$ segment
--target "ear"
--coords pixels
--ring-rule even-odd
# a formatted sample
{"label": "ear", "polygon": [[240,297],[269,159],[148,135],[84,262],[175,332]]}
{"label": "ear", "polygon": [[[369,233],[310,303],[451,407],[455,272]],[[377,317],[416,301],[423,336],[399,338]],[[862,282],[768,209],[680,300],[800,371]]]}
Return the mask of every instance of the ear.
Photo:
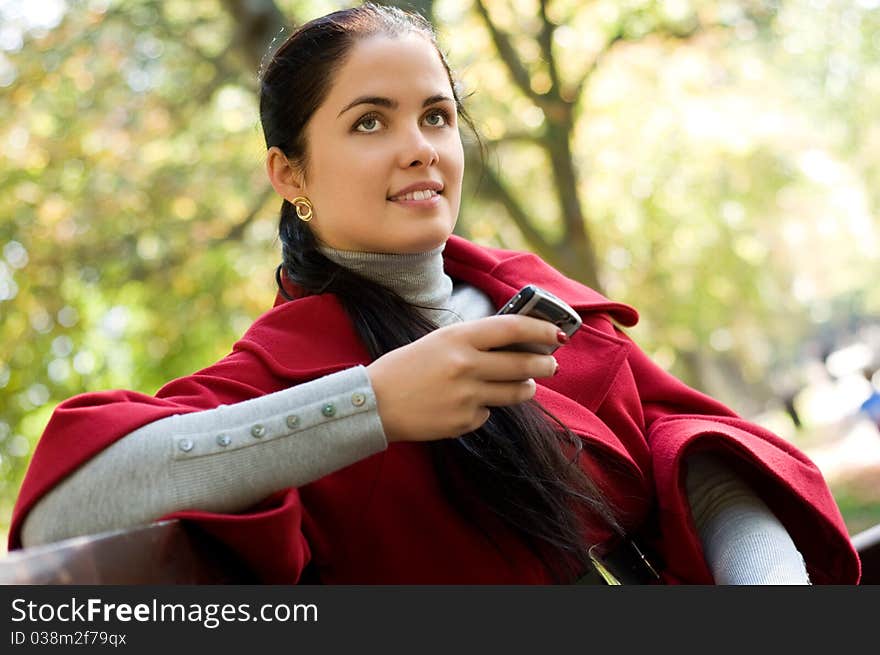
{"label": "ear", "polygon": [[284,153],[276,145],[268,149],[266,160],[266,171],[271,184],[278,194],[289,201],[298,196],[304,195],[303,183],[300,174]]}

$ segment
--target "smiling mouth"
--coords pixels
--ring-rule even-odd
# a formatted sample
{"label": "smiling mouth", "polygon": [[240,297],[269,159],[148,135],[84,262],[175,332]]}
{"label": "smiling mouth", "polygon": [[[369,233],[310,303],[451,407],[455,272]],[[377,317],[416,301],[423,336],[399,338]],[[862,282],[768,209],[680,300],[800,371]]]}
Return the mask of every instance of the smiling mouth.
{"label": "smiling mouth", "polygon": [[442,191],[428,190],[418,190],[389,198],[390,201],[415,200],[427,200],[442,194]]}

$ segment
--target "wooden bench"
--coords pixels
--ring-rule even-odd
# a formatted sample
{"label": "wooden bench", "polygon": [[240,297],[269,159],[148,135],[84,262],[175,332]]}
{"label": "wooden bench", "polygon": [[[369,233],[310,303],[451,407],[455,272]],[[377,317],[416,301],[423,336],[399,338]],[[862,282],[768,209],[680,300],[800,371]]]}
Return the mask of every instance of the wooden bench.
{"label": "wooden bench", "polygon": [[48,585],[71,584],[97,585],[108,584],[251,584],[257,581],[222,544],[198,531],[194,526],[171,519],[142,527],[73,538],[50,544],[10,552],[0,560],[0,584],[33,584]]}
{"label": "wooden bench", "polygon": [[853,536],[852,541],[858,552],[862,563],[862,575],[861,584],[868,585],[880,584],[880,523]]}
{"label": "wooden bench", "polygon": [[[253,584],[258,582],[223,545],[198,531],[194,526],[174,520],[137,528],[75,538],[9,553],[0,560],[0,584],[28,584],[51,585],[76,584]],[[852,539],[862,561],[862,584],[880,584],[880,524],[855,535]]]}

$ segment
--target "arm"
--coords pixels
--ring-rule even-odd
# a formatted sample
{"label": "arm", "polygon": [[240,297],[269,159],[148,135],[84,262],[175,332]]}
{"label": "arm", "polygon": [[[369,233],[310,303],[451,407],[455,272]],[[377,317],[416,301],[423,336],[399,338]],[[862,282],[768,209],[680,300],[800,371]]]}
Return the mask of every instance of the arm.
{"label": "arm", "polygon": [[[219,409],[213,416],[224,415],[247,401],[287,390],[292,394],[309,379],[338,371],[333,362],[349,362],[347,369],[362,363],[364,353],[349,333],[324,333],[320,339],[289,328],[298,323],[279,310],[251,329],[255,337],[241,340],[230,355],[211,367],[168,383],[154,396],[123,390],[94,392],[69,398],[55,409],[34,453],[14,509],[9,534],[9,549],[22,547],[23,526],[39,503],[115,443],[159,420],[182,421],[182,416]],[[386,440],[424,440],[455,437],[482,423],[485,405],[520,403],[534,395],[535,383],[528,378],[552,374],[556,362],[549,356],[492,350],[509,343],[524,341],[556,343],[555,328],[546,322],[522,316],[501,316],[445,327],[376,359],[366,371],[375,394],[370,410],[377,408]],[[234,513],[191,507],[137,518],[148,521],[170,515],[187,521],[229,547],[264,583],[295,583],[310,560],[312,551],[303,531],[304,510],[298,489],[285,480],[280,491]],[[123,491],[132,479],[116,475],[101,492],[103,502],[131,504]],[[198,484],[214,484],[222,495],[229,494],[225,479],[236,472],[215,464]],[[71,509],[82,516],[87,497],[62,505],[64,494],[59,493],[51,516],[58,518]],[[256,497],[263,493],[246,474],[236,478]],[[162,481],[148,478],[140,481],[141,488],[155,494]],[[178,444],[169,436],[165,441],[169,460]],[[289,464],[273,456],[266,466],[285,468]],[[131,476],[141,475],[138,461],[126,468]],[[202,456],[204,463],[219,462],[220,454]],[[205,432],[206,445],[218,435]],[[250,431],[249,415],[242,427]]]}
{"label": "arm", "polygon": [[[50,491],[31,510],[23,526],[23,545],[30,546],[79,535],[146,523],[175,511],[189,509],[228,513],[239,512],[282,488],[301,486],[384,449],[387,445],[368,376],[361,365],[283,390],[227,406],[160,419],[131,432],[96,455]],[[330,403],[334,409],[330,416],[321,411]]]}
{"label": "arm", "polygon": [[686,483],[688,499],[706,559],[716,584],[727,585],[779,584],[810,584],[803,559],[785,528],[760,498],[718,458],[710,455],[697,454],[686,458],[687,472]]}
{"label": "arm", "polygon": [[[51,487],[28,512],[22,531],[22,543],[27,546],[83,534],[147,523],[174,512],[189,510],[226,514],[241,512],[275,492],[304,485],[386,448],[388,440],[425,440],[455,437],[483,424],[488,405],[518,403],[534,395],[534,381],[506,382],[539,374],[551,374],[556,365],[552,357],[519,353],[488,353],[481,350],[520,339],[556,343],[556,329],[545,322],[525,317],[489,317],[483,325],[463,324],[443,328],[381,357],[367,367],[357,366],[308,382],[224,406],[162,417],[128,432],[86,460],[75,471]],[[244,378],[241,366],[229,358],[195,376],[170,383],[159,394],[192,404],[222,400],[226,385],[233,384],[239,397],[271,383]],[[86,413],[98,409],[108,423],[123,421],[127,406],[83,402]],[[334,406],[329,416],[322,411],[329,402]],[[78,437],[88,416],[80,418]]]}
{"label": "arm", "polygon": [[[688,497],[687,467],[692,454],[710,453],[723,458],[784,528],[802,556],[812,584],[852,584],[859,580],[859,563],[840,512],[819,468],[793,444],[742,418],[716,400],[690,388],[654,364],[624,333],[616,330],[615,335],[628,345],[628,355],[598,414],[627,444],[643,471],[650,472],[650,481],[657,499],[657,531],[648,539],[665,565],[666,580],[711,585],[716,575],[707,564],[704,544],[709,532],[695,525],[697,497]],[[716,525],[730,522],[723,518]]]}

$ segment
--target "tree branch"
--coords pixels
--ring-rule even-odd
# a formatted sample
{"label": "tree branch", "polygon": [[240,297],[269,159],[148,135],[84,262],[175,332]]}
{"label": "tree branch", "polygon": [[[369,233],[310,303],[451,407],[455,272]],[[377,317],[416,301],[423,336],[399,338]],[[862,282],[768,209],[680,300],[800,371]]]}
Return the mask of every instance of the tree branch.
{"label": "tree branch", "polygon": [[487,147],[491,148],[500,144],[504,144],[516,142],[525,143],[545,147],[544,140],[541,135],[527,131],[512,131],[506,133],[498,139],[489,140],[485,140]]}
{"label": "tree branch", "polygon": [[286,27],[287,19],[281,11],[274,0],[220,0],[222,4],[233,18],[236,26],[233,42],[244,57],[249,67],[255,73],[259,71],[264,57],[281,30]]}
{"label": "tree branch", "polygon": [[489,31],[500,57],[507,67],[516,86],[528,97],[539,106],[543,108],[547,102],[547,98],[533,90],[531,86],[531,79],[529,73],[523,65],[511,43],[510,36],[501,30],[491,19],[483,0],[476,0],[475,5],[479,14],[485,23]]}
{"label": "tree branch", "polygon": [[[173,271],[186,263],[191,255],[191,250],[173,250],[157,261],[148,261],[138,258],[132,258],[136,262],[130,268],[127,273],[129,279],[142,280],[159,272],[166,272]],[[232,241],[241,241],[247,228],[259,214],[273,193],[273,188],[267,183],[265,187],[255,199],[247,213],[222,236],[209,239],[205,244],[206,249]],[[128,245],[120,246],[119,242],[109,244],[105,250],[108,257],[112,254],[118,255],[118,251],[135,253],[137,248],[135,238],[130,236]],[[96,253],[90,251],[93,259]]]}
{"label": "tree branch", "polygon": [[506,187],[494,170],[487,164],[483,168],[484,174],[482,179],[486,181],[485,189],[487,197],[500,202],[505,208],[510,217],[520,230],[524,236],[540,255],[546,259],[552,259],[555,248],[546,238],[535,229],[529,217],[523,208]]}
{"label": "tree branch", "polygon": [[717,23],[705,24],[696,19],[692,27],[682,30],[670,25],[661,25],[655,29],[635,37],[627,37],[626,32],[626,25],[622,22],[618,23],[615,31],[602,48],[595,56],[574,87],[571,94],[566,96],[571,98],[572,102],[576,103],[580,97],[589,79],[595,72],[613,48],[621,42],[636,43],[648,36],[659,36],[682,41],[692,38],[695,34],[703,32],[710,28],[723,26]]}
{"label": "tree branch", "polygon": [[265,187],[261,193],[257,196],[248,213],[229,230],[226,235],[218,239],[213,240],[213,243],[220,243],[240,240],[243,236],[245,231],[257,216],[266,204],[270,197],[274,196],[274,189],[270,184],[266,183]]}
{"label": "tree branch", "polygon": [[602,62],[616,45],[625,39],[622,25],[619,24],[617,30],[598,53],[594,57],[578,81],[574,86],[570,96],[571,101],[575,103],[578,101],[587,83]]}
{"label": "tree branch", "polygon": [[541,29],[537,39],[544,57],[548,66],[548,70],[551,81],[551,94],[558,98],[561,89],[559,76],[555,58],[553,51],[552,44],[554,33],[558,26],[549,19],[546,12],[546,6],[547,0],[541,0],[540,5]]}

